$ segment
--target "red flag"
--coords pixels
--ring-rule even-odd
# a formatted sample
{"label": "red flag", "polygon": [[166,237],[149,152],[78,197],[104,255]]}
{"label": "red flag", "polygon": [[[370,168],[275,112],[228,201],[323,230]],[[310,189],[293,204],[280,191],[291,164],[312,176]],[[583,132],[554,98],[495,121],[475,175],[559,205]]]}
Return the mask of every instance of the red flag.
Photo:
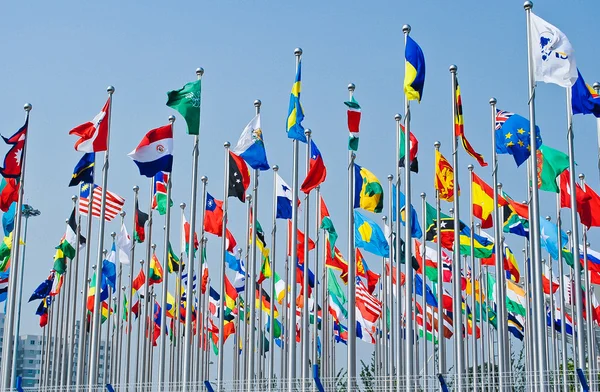
{"label": "red flag", "polygon": [[596,192],[590,187],[586,183],[585,188],[585,194],[589,197],[588,201],[580,206],[578,206],[578,210],[582,223],[588,227],[600,227],[600,198]]}
{"label": "red flag", "polygon": [[226,247],[227,251],[231,253],[235,253],[235,247],[237,244],[237,243],[231,232],[230,232],[228,228],[226,231]]}
{"label": "red flag", "polygon": [[[588,194],[581,188],[579,184],[576,184],[576,195],[577,211],[580,217],[581,223],[588,227],[592,225],[593,218],[591,209],[596,205],[596,201],[593,202],[593,206],[589,208],[588,204],[592,198],[592,193],[598,200],[598,196],[592,191]],[[571,202],[570,173],[568,169],[563,171],[559,177],[561,208],[571,208]],[[596,212],[600,212],[600,210],[596,210]],[[600,217],[595,219],[600,220]]]}
{"label": "red flag", "polygon": [[3,180],[4,186],[0,190],[0,209],[4,212],[8,211],[12,203],[18,201],[19,187],[19,180],[15,178],[5,178]]}
{"label": "red flag", "polygon": [[372,294],[375,290],[380,277],[380,275],[370,270],[360,250],[356,247],[356,271],[357,275],[366,279],[367,279],[367,285],[369,293]]}
{"label": "red flag", "polygon": [[15,178],[21,176],[22,160],[22,155],[27,135],[28,125],[28,114],[24,125],[13,135],[9,138],[2,137],[7,145],[11,145],[11,147],[7,153],[4,160],[4,167],[0,168],[0,174],[6,178]]}
{"label": "red flag", "polygon": [[207,192],[206,199],[206,206],[204,218],[204,228],[206,232],[222,237],[222,229],[223,219],[224,213],[222,207],[223,202],[214,198]]}
{"label": "red flag", "polygon": [[306,194],[307,194],[321,184],[326,178],[327,172],[322,156],[315,143],[311,139],[311,156],[309,164],[309,170],[306,177],[301,186],[300,190]]}
{"label": "red flag", "polygon": [[108,130],[110,106],[110,97],[106,102],[102,110],[93,120],[80,125],[72,129],[68,134],[79,136],[80,138],[75,144],[75,150],[82,152],[97,152],[106,151],[108,147]]}
{"label": "red flag", "polygon": [[320,215],[319,219],[320,223],[322,221],[324,217],[329,217],[330,215],[327,207],[322,196],[320,194]]}
{"label": "red flag", "polygon": [[[297,250],[299,263],[304,263],[304,248],[305,236],[303,232],[302,233],[299,228],[297,231]],[[288,256],[291,256],[291,237],[292,224],[291,220],[288,220],[288,245],[287,243]],[[315,244],[312,239],[308,239],[309,242],[308,247],[309,251],[315,249]]]}

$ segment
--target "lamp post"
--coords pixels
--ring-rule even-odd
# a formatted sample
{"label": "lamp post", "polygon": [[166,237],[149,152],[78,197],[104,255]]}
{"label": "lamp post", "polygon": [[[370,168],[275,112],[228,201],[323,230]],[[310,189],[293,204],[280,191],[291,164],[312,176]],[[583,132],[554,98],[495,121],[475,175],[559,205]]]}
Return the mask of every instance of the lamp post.
{"label": "lamp post", "polygon": [[[11,379],[14,386],[16,387],[16,382],[17,356],[19,340],[22,293],[24,275],[25,265],[25,254],[27,230],[28,221],[29,217],[34,217],[38,216],[42,213],[28,204],[24,204],[21,213],[25,219],[23,239],[23,249],[18,287],[18,294],[17,311],[16,326],[14,338],[15,343],[13,353],[12,364]],[[18,237],[17,239],[16,246],[20,245]],[[15,246],[15,240],[13,237],[13,246]]]}

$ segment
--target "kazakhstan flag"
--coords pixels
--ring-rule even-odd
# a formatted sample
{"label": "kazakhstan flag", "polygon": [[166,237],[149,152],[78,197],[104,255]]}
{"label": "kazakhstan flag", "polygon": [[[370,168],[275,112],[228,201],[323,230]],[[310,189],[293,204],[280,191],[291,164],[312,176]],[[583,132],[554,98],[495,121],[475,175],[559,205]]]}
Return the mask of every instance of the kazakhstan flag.
{"label": "kazakhstan flag", "polygon": [[422,97],[425,78],[425,61],[423,53],[419,45],[407,34],[405,49],[405,68],[404,91],[408,100],[416,100],[421,101]]}
{"label": "kazakhstan flag", "polygon": [[389,246],[384,234],[380,227],[373,221],[365,217],[356,210],[354,210],[354,216],[355,246],[376,255],[384,257],[389,257]]}

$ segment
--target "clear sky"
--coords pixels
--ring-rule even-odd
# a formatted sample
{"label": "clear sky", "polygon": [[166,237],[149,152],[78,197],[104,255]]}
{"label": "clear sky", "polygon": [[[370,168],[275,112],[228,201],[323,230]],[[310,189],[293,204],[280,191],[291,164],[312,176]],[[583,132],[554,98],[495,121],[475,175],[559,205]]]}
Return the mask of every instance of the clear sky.
{"label": "clear sky", "polygon": [[[32,102],[25,200],[43,213],[29,222],[24,289],[25,300],[51,269],[54,249],[63,234],[76,189],[65,186],[80,155],[72,148],[76,138],[68,135],[69,129],[94,117],[104,105],[107,85],[115,85],[112,125],[109,189],[126,198],[127,224],[131,234],[133,185],[139,185],[141,206],[148,204],[149,180],[141,177],[127,155],[149,129],[165,124],[174,111],[165,106],[166,92],[194,79],[196,67],[204,67],[200,148],[200,174],[209,176],[208,190],[215,198],[223,198],[223,141],[234,142],[254,114],[253,99],[262,99],[262,124],[269,162],[281,166],[280,174],[291,184],[291,141],[286,138],[285,125],[290,90],[294,76],[294,47],[304,49],[302,102],[306,117],[303,125],[311,129],[329,171],[322,192],[340,234],[340,247],[345,254],[347,130],[344,100],[348,99],[347,83],[356,83],[356,98],[364,109],[357,162],[373,171],[387,187],[386,176],[394,171],[394,113],[403,113],[403,23],[412,25],[412,36],[425,52],[427,71],[423,102],[412,106],[412,129],[419,141],[420,172],[413,177],[413,200],[420,213],[419,194],[425,191],[433,204],[433,142],[440,139],[443,153],[450,160],[452,123],[449,64],[457,64],[463,100],[465,132],[475,149],[491,160],[490,97],[498,98],[498,108],[526,115],[528,98],[525,15],[521,0],[497,2],[395,1],[258,2],[237,0],[200,2],[184,0],[173,2],[78,2],[7,2],[2,5],[2,74],[0,134],[8,137],[23,124],[23,103]],[[594,0],[562,1],[536,1],[533,12],[559,27],[569,38],[576,51],[577,63],[588,84],[600,79],[599,60],[595,30],[600,4]],[[558,86],[540,84],[536,94],[537,118],[545,144],[566,151],[565,91]],[[596,119],[578,116],[574,123],[577,170],[587,174],[590,185],[598,190]],[[190,203],[191,137],[186,135],[184,121],[178,116],[176,129],[173,201]],[[526,198],[526,166],[516,169],[512,157],[501,156],[499,177],[507,192],[518,201]],[[261,174],[258,216],[266,233],[271,231],[272,171]],[[230,224],[239,244],[244,240],[245,206],[231,198]],[[468,180],[466,166],[477,163],[461,150],[459,167],[463,191],[461,219],[468,220]],[[21,333],[39,333],[34,303],[23,305]],[[209,265],[213,278],[218,272],[219,240],[209,234]],[[554,194],[541,193],[541,214],[556,217]],[[508,241],[521,263],[522,240],[509,236]],[[491,168],[476,168],[476,173],[491,184]],[[380,272],[380,259],[366,255],[371,268]],[[589,238],[593,248],[600,249],[597,235],[594,228]],[[276,255],[277,271],[283,267],[283,251]],[[174,209],[173,227],[179,228],[179,208]],[[118,230],[118,221],[107,224],[107,233]],[[162,255],[162,234],[157,230],[158,249]],[[155,228],[163,225],[163,217],[158,217]],[[171,242],[178,244],[177,228]],[[96,233],[90,241],[95,248]]]}

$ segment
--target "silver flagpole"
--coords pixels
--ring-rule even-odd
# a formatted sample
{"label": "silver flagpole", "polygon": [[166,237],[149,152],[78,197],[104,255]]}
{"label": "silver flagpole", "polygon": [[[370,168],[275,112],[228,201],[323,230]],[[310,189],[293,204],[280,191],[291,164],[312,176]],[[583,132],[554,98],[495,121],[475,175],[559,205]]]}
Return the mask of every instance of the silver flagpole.
{"label": "silver flagpole", "polygon": [[[437,295],[438,305],[437,313],[438,323],[438,373],[442,375],[446,375],[446,360],[445,345],[443,309],[442,305],[443,301],[444,286],[443,283],[443,272],[442,253],[440,235],[441,206],[440,203],[439,190],[436,189],[436,231],[438,239],[436,246],[438,265],[438,286],[437,284],[438,291]],[[439,151],[442,142],[436,141],[434,144],[435,151]]]}
{"label": "silver flagpole", "polygon": [[[401,281],[401,253],[400,216],[400,195],[401,175],[399,166],[401,121],[402,117],[400,114],[395,114],[394,118],[396,122],[396,151],[395,155],[396,181],[396,203],[395,208],[391,216],[392,221],[394,215],[396,216],[395,247],[394,259],[396,260],[390,260],[390,274],[392,273],[394,261],[397,268],[396,273],[396,278],[397,282],[396,286],[397,294],[396,302],[397,316],[397,331],[394,350],[396,355],[395,359],[396,385],[401,388],[402,382],[402,377],[404,373],[404,364],[402,360],[403,344],[406,341],[404,333],[405,329],[402,323],[403,314],[402,310]],[[391,230],[393,239],[394,230]],[[406,165],[406,157],[405,159],[405,167]]]}
{"label": "silver flagpole", "polygon": [[[80,240],[81,216],[75,209],[77,218],[76,241],[76,253],[74,261],[75,267],[73,275],[74,282],[73,283],[73,304],[72,309],[68,310],[73,313],[70,326],[69,325],[70,337],[69,352],[67,358],[69,358],[67,370],[67,391],[69,391],[73,384],[74,349],[75,343],[77,303],[79,268]],[[76,208],[76,204],[77,196],[71,196],[74,203],[74,208]],[[26,218],[24,242],[27,243],[25,238],[27,230],[27,220]],[[23,252],[23,257],[25,252],[25,246]],[[85,298],[81,300],[85,303]]]}
{"label": "silver flagpole", "polygon": [[[66,272],[65,280],[66,278],[65,308],[63,309],[66,314],[65,316],[61,340],[62,340],[61,351],[61,358],[68,358],[68,348],[71,344],[69,343],[71,320],[71,298],[72,284],[73,268],[68,268]],[[58,384],[61,388],[65,388],[65,384],[67,383],[67,372],[68,360],[61,360],[60,377],[60,381]],[[73,205],[75,205],[77,197],[72,197]],[[14,347],[18,347],[18,333],[16,333],[17,342]],[[68,218],[66,221],[68,228]],[[27,223],[27,219],[25,219],[25,224]],[[18,313],[20,313],[20,309],[18,309]],[[20,324],[18,320],[16,324]],[[21,273],[24,272],[22,268]],[[23,254],[25,249],[24,247]]]}
{"label": "silver flagpole", "polygon": [[[200,225],[201,231],[199,249],[201,255],[198,259],[198,269],[202,275],[202,265],[205,261],[204,255],[208,240],[205,235],[204,225],[204,221],[206,210],[206,189],[208,180],[208,176],[202,176],[201,181],[203,185],[202,190],[201,208],[202,210],[201,216],[202,220]],[[203,382],[206,378],[203,377],[204,375],[201,370],[201,359],[200,361],[201,353],[201,323],[196,323],[196,338],[199,342],[196,346],[196,371],[195,378],[197,382]],[[205,311],[204,301],[199,300],[202,293],[201,286],[198,291],[198,303],[199,313],[204,313]]]}
{"label": "silver flagpole", "polygon": [[[19,268],[20,240],[22,216],[23,199],[25,182],[25,175],[26,153],[28,135],[26,135],[21,158],[21,168],[20,185],[19,189],[14,228],[13,232],[13,246],[11,252],[11,258],[12,262],[9,274],[8,293],[6,302],[5,323],[3,342],[2,364],[8,364],[13,354],[15,343],[18,339],[18,336],[13,336],[14,332],[17,292],[17,284]],[[2,367],[2,391],[11,389],[11,376],[12,368],[7,365]],[[29,129],[29,115],[32,108],[31,104],[27,103],[23,106],[26,113],[26,124]],[[16,240],[16,246],[14,246],[15,238]],[[26,133],[30,133],[27,128]]]}
{"label": "silver flagpole", "polygon": [[175,346],[174,350],[175,360],[174,372],[176,385],[179,385],[182,380],[181,373],[182,340],[183,338],[181,327],[181,306],[182,276],[184,264],[185,250],[185,234],[183,224],[185,218],[184,215],[186,204],[182,202],[179,206],[181,210],[181,215],[180,222],[181,220],[180,235],[180,243],[183,242],[180,252],[180,265],[177,278],[176,309],[176,318],[174,334],[175,338]]}
{"label": "silver flagpole", "polygon": [[[437,311],[438,325],[438,374],[445,375],[446,373],[446,345],[444,333],[444,319],[442,303],[444,302],[444,267],[442,261],[442,244],[440,240],[440,222],[441,216],[440,191],[436,189],[435,192],[435,207],[437,211],[435,221],[436,231],[438,239],[436,248],[438,263],[438,278],[437,293],[438,307]],[[432,146],[439,152],[442,143],[437,140]]]}
{"label": "silver flagpole", "polygon": [[[148,358],[148,343],[151,339],[153,328],[153,321],[149,320],[150,315],[153,313],[154,304],[151,296],[145,296],[144,301],[143,314],[141,311],[143,329],[141,361],[141,382],[146,383],[148,374],[147,370],[149,361]],[[145,280],[146,294],[149,294],[150,290],[150,267],[154,249],[156,244],[152,244],[152,236],[153,218],[152,201],[154,193],[154,179],[150,177],[150,189],[148,213],[147,230],[145,241],[146,241],[146,253]]]}
{"label": "silver flagpole", "polygon": [[[134,260],[135,254],[135,240],[134,240],[130,251],[129,286],[129,291],[128,289],[129,296],[127,308],[127,342],[125,374],[125,385],[129,385],[131,370],[130,363],[131,365],[131,346],[132,324],[132,315],[131,311],[133,299],[133,283],[135,272],[135,264]],[[136,219],[136,214],[135,207],[137,204],[139,187],[137,185],[133,187],[134,197],[133,225],[135,231]],[[136,355],[136,369],[137,367],[137,353]]]}
{"label": "silver flagpole", "polygon": [[[159,390],[168,390],[168,383],[166,380],[166,367],[165,369],[167,344],[168,344],[166,333],[166,324],[167,320],[166,313],[168,285],[168,271],[163,278],[163,282],[161,304],[161,323],[160,327],[161,345],[159,355],[159,364],[160,368],[158,378]],[[167,271],[168,269],[170,228],[171,212],[172,173],[169,173],[167,183],[167,196],[165,220],[164,243],[163,261],[167,266]],[[169,120],[171,127],[171,131],[173,131],[175,116],[169,116]]]}
{"label": "silver flagpole", "polygon": [[[25,264],[25,257],[27,230],[29,216],[30,217],[40,216],[40,211],[33,208],[27,204],[23,206],[22,214],[25,219],[23,239],[23,253],[21,259],[21,268],[19,277],[18,290],[19,295],[16,309],[17,313],[16,319],[15,340],[15,347],[13,351],[12,360],[11,378],[13,386],[16,386],[16,379],[17,357],[20,328],[21,307],[23,283]],[[76,281],[75,282],[75,295],[76,293]],[[76,200],[77,196],[73,196]],[[68,364],[72,364],[71,360]],[[72,344],[69,345],[72,349]],[[68,357],[72,359],[72,356]],[[14,245],[14,238],[13,243]]]}
{"label": "silver flagpole", "polygon": [[453,261],[453,313],[455,334],[454,335],[454,358],[457,390],[461,391],[463,389],[464,359],[464,346],[462,330],[461,272],[462,268],[460,254],[460,229],[459,206],[459,199],[458,195],[459,183],[458,174],[459,170],[458,155],[458,139],[455,133],[455,122],[457,112],[456,101],[456,88],[457,82],[456,77],[457,69],[457,65],[451,65],[449,69],[451,76],[452,100],[452,141],[453,155],[454,175],[453,179],[454,183],[454,202],[453,206],[454,212],[454,238]]}
{"label": "silver flagpole", "polygon": [[[323,276],[321,282],[324,282],[324,275],[319,274],[319,237],[320,225],[319,218],[321,213],[320,204],[320,186],[317,186],[315,196],[315,247],[314,271],[315,279],[313,293],[313,298],[314,302],[313,309],[314,314],[313,335],[313,354],[312,363],[314,368],[316,366],[317,373],[320,377],[324,376],[321,370],[323,365],[322,361],[319,361],[318,348],[319,333],[318,322],[318,305],[319,301],[318,288],[319,276]],[[323,320],[327,312],[323,308],[321,325],[324,326]],[[313,383],[313,392],[317,391],[316,383]],[[321,355],[324,349],[321,346]],[[306,258],[308,261],[308,253]]]}
{"label": "silver flagpole", "polygon": [[[354,165],[355,155],[353,151],[349,149],[348,172],[348,253],[348,339],[347,390],[352,391],[356,389],[356,310],[355,306],[356,300],[356,270],[354,228]],[[352,83],[348,85],[349,96],[349,100],[352,100],[353,94],[356,86]]]}
{"label": "silver flagpole", "polygon": [[[303,300],[301,337],[302,351],[302,376],[302,392],[307,391],[307,381],[309,378],[310,346],[310,321],[309,323],[310,312],[308,308],[309,304],[309,300],[308,296],[309,290],[309,228],[309,216],[310,194],[306,194],[304,198],[304,233],[305,239],[304,243],[303,278]],[[307,128],[304,133],[306,137],[306,174],[308,174],[310,167],[310,152],[311,130]]]}
{"label": "silver flagpole", "polygon": [[[107,148],[104,158],[102,186],[98,243],[97,266],[97,271],[94,301],[94,311],[92,317],[92,329],[90,348],[90,363],[88,375],[88,388],[89,392],[93,392],[97,383],[98,377],[99,345],[101,312],[100,296],[101,292],[103,253],[106,209],[106,200],[109,164],[109,149],[112,103],[112,97],[115,90],[113,86],[109,86],[107,90],[110,100],[108,117]],[[91,216],[91,209],[87,214]]]}
{"label": "silver flagpole", "polygon": [[[196,226],[197,196],[198,178],[199,142],[199,135],[194,136],[193,150],[192,183],[191,200],[190,223],[189,245],[188,256],[188,280],[186,290],[187,298],[186,305],[185,336],[183,370],[183,385],[182,392],[186,392],[190,391],[191,385],[191,357],[193,349],[192,319],[191,318],[193,304],[192,289],[192,284],[194,273],[194,266],[193,264],[195,255],[194,250],[194,237]],[[197,79],[201,81],[204,71],[203,67],[196,70]]]}
{"label": "silver flagpole", "polygon": [[[114,339],[113,337],[114,347],[111,359],[111,384],[119,384],[120,380],[119,375],[121,367],[121,337],[122,331],[121,310],[121,292],[124,292],[124,286],[121,286],[122,282],[122,263],[119,257],[118,264],[118,269],[116,287],[115,289],[116,293],[116,310],[115,325],[116,331]],[[126,213],[127,212],[121,210],[120,215],[121,219],[120,221],[122,227]]]}
{"label": "silver flagpole", "polygon": [[[298,140],[292,139],[293,153],[292,191],[292,220],[291,247],[290,251],[291,257],[290,266],[290,304],[295,304],[297,293],[297,287],[296,280],[297,272],[296,270],[298,255],[297,249],[298,209],[297,203],[299,191],[298,176],[298,161],[299,151]],[[287,339],[289,345],[288,358],[288,384],[287,386],[288,392],[295,392],[296,364],[296,345],[294,333],[295,333],[296,318],[295,305],[290,307],[289,324],[287,334],[291,336]],[[302,52],[302,48],[297,48],[293,51],[296,58],[296,71],[301,61]],[[252,289],[251,296],[254,297],[254,282],[251,282]],[[248,378],[252,377],[249,373]]]}
{"label": "silver flagpole", "polygon": [[224,179],[223,202],[222,208],[223,210],[223,217],[221,231],[221,247],[220,278],[220,291],[221,297],[219,313],[219,335],[218,348],[217,391],[221,392],[222,388],[224,359],[224,353],[223,349],[224,343],[224,313],[225,309],[224,305],[225,301],[225,269],[227,246],[227,236],[228,200],[229,178],[229,153],[230,143],[225,141],[224,146],[225,150],[224,157]]}
{"label": "silver flagpole", "polygon": [[[107,322],[106,335],[104,349],[104,360],[105,358],[104,365],[102,375],[102,384],[106,385],[110,380],[108,376],[109,368],[108,364],[109,364],[110,335],[111,333],[111,322],[112,316],[111,318],[112,301],[113,297],[109,294],[107,301],[108,307],[108,315],[106,321]],[[107,251],[105,248],[104,252],[104,258],[106,258]],[[110,233],[114,242],[114,237],[112,235],[117,233]]]}
{"label": "silver flagpole", "polygon": [[[524,8],[526,12],[528,59],[529,107],[531,162],[530,169],[531,179],[536,179],[538,174],[538,168],[535,162],[537,155],[537,135],[535,117],[535,84],[533,77],[532,49],[533,45],[531,38],[531,24],[530,17],[533,3],[529,0],[524,3]],[[539,202],[538,186],[531,186],[531,217],[530,238],[532,238],[532,252],[533,278],[534,286],[541,287],[541,256]],[[540,390],[543,390],[546,384],[547,370],[545,362],[547,351],[545,336],[546,326],[544,302],[543,295],[536,295],[536,302],[537,324],[537,352]],[[572,192],[571,199],[573,206],[572,213],[575,244],[578,244],[578,236],[575,200],[575,193]],[[569,121],[569,133],[568,138],[570,147],[569,152],[570,162],[573,162],[573,152],[571,122]],[[571,189],[575,189],[574,167],[571,165]],[[577,287],[580,287],[581,278],[580,273],[576,276]],[[575,263],[576,267],[576,272],[580,272],[579,263]],[[577,250],[574,251],[575,260],[579,259]],[[581,305],[581,294],[579,290],[579,300],[577,304]],[[579,339],[579,343],[583,348],[585,343]],[[583,325],[579,336],[583,337]],[[570,98],[566,104],[570,109]],[[568,95],[571,89],[567,89]]]}
{"label": "silver flagpole", "polygon": [[[252,227],[250,247],[250,262],[248,267],[249,273],[251,290],[249,293],[249,299],[252,303],[249,310],[250,317],[249,324],[249,344],[247,369],[248,373],[247,382],[247,392],[252,392],[255,380],[255,359],[256,335],[255,327],[256,319],[256,307],[254,301],[256,290],[256,264],[257,260],[256,251],[256,245],[257,233],[256,233],[258,206],[258,200],[259,170],[253,169],[253,196],[251,228]],[[256,100],[254,103],[257,116],[260,112],[260,101]],[[262,342],[262,337],[260,333],[260,327],[259,325],[258,338]],[[262,298],[262,294],[259,290],[259,299]],[[259,350],[258,354],[262,355]]]}
{"label": "silver flagpole", "polygon": [[[405,214],[407,218],[405,220],[405,244],[404,261],[406,272],[406,296],[405,300],[406,322],[406,344],[405,349],[406,373],[406,391],[409,392],[413,390],[412,380],[413,376],[414,358],[415,351],[412,346],[416,341],[416,336],[414,336],[413,311],[412,302],[414,290],[413,285],[412,250],[412,231],[410,215],[411,202],[410,139],[411,120],[410,101],[405,95],[405,131],[404,156],[405,160],[404,169],[405,193]],[[411,29],[410,25],[404,25],[402,28],[404,35],[405,44]],[[398,236],[400,231],[400,224],[401,219],[400,212],[401,207],[398,203],[398,212],[397,216],[398,222]],[[401,190],[397,188],[398,196]]]}
{"label": "silver flagpole", "polygon": [[[494,244],[500,244],[502,237],[502,227],[503,223],[500,218],[500,210],[498,207],[498,194],[497,190],[498,182],[498,162],[495,148],[496,142],[496,107],[497,99],[492,97],[489,101],[491,109],[492,156],[493,168],[492,175],[493,189],[495,189],[493,197],[494,201],[493,213],[494,227]],[[505,391],[505,381],[504,376],[507,371],[506,366],[506,353],[505,349],[507,345],[505,338],[505,332],[507,316],[505,306],[501,303],[497,303],[498,337],[498,344],[499,364],[498,368],[499,376],[499,385],[500,391]],[[503,260],[503,249],[499,246],[495,246],[495,267],[497,279],[497,283],[495,287],[495,294],[497,299],[506,298],[504,280],[505,278]]]}
{"label": "silver flagpole", "polygon": [[[474,216],[472,206],[470,209],[470,232],[471,230],[470,242],[471,274],[471,286],[472,290],[471,297],[472,321],[472,334],[473,338],[472,353],[472,361],[473,365],[472,369],[473,377],[473,382],[472,387],[474,391],[478,391],[478,380],[477,357],[477,337],[476,332],[477,328],[476,317],[476,276],[476,261],[474,251]],[[473,190],[472,192],[473,174],[474,166],[469,163],[468,168],[470,175],[470,204],[473,205]],[[467,341],[468,339],[468,329],[467,331]]]}
{"label": "silver flagpole", "polygon": [[[381,343],[382,353],[377,364],[382,366],[381,373],[378,375],[384,380],[380,387],[384,390],[388,390],[388,378],[390,375],[389,369],[390,357],[389,359],[388,342],[387,313],[389,302],[387,294],[388,286],[388,277],[386,273],[386,262],[392,258],[388,258],[382,257],[381,259],[382,267],[381,267],[383,278],[381,288],[381,298],[383,313],[381,327],[382,334]],[[384,228],[386,228],[388,224],[388,217],[384,215],[382,218]],[[388,188],[392,188],[392,180],[393,176],[389,175],[388,178]],[[391,205],[392,198],[390,196],[388,205]],[[390,244],[390,239],[388,236],[387,240]],[[392,195],[391,191],[388,195]],[[390,214],[390,222],[392,220]],[[389,209],[391,213],[391,208],[389,208]]]}
{"label": "silver flagpole", "polygon": [[[271,392],[275,386],[273,382],[274,376],[274,350],[274,329],[275,319],[274,315],[275,291],[276,252],[277,226],[276,215],[277,217],[277,173],[279,169],[278,165],[274,165],[272,168],[273,172],[273,189],[272,224],[273,226],[271,236],[271,269],[272,273],[270,285],[270,295],[271,297],[269,313],[269,345],[270,349],[269,354],[268,383],[268,392]],[[280,379],[282,376],[280,373]]]}
{"label": "silver flagpole", "polygon": [[[427,338],[427,316],[426,285],[426,256],[426,247],[425,240],[423,240],[422,245],[422,285],[423,321],[423,338],[424,336],[423,345],[424,350],[423,367],[423,381],[424,391],[428,391],[428,361]],[[421,193],[422,205],[422,226],[425,227],[427,221],[426,208],[426,193]],[[406,220],[409,220],[409,213],[405,213],[407,217]],[[409,139],[405,139],[408,143]],[[432,339],[433,337],[433,329],[432,331]]]}
{"label": "silver flagpole", "polygon": [[[386,358],[387,369],[385,373],[388,377],[386,389],[390,391],[393,387],[394,368],[395,360],[394,354],[395,340],[394,304],[393,289],[393,268],[395,257],[394,243],[393,234],[394,230],[393,207],[393,183],[394,177],[391,173],[388,177],[388,194],[390,195],[388,205],[389,229],[389,233],[388,242],[390,250],[390,255],[388,259],[389,265],[389,274],[385,278],[384,283],[388,288],[383,290],[386,300],[386,306],[390,313],[389,317],[390,323],[390,327],[388,332],[389,340],[386,336],[385,343],[387,345]],[[398,165],[397,156],[394,160],[394,166]],[[387,322],[383,324],[387,329]]]}
{"label": "silver flagpole", "polygon": [[[253,294],[249,285],[251,283],[248,279],[248,271],[250,247],[250,231],[251,223],[250,223],[252,207],[252,195],[247,193],[245,200],[247,201],[246,206],[245,254],[244,283],[244,316],[243,351],[242,355],[243,367],[243,380],[246,380],[248,376],[247,368],[248,360],[248,353],[249,349],[248,345],[249,341],[249,329],[248,325],[249,317],[248,318],[249,307],[254,306],[253,301],[255,301],[251,295],[255,295]],[[240,386],[243,391],[244,385]]]}
{"label": "silver flagpole", "polygon": [[[561,356],[563,367],[561,372],[562,378],[561,383],[563,387],[563,392],[567,392],[569,388],[568,387],[567,353],[567,345],[565,325],[566,317],[566,313],[564,295],[564,270],[562,256],[562,247],[558,246],[558,254],[559,284],[560,307],[561,311]],[[556,198],[557,222],[556,221],[558,231],[557,238],[561,238],[561,226],[562,224],[560,212],[561,208],[560,197],[560,193],[557,193]]]}
{"label": "silver flagpole", "polygon": [[61,358],[62,334],[64,327],[63,323],[65,310],[65,296],[61,289],[61,291],[57,296],[58,301],[59,311],[56,316],[55,343],[53,354],[52,375],[52,385],[58,389],[60,388],[60,367],[59,358]]}
{"label": "silver flagpole", "polygon": [[[143,317],[142,312],[143,302],[146,302],[148,300],[149,290],[145,281],[144,286],[143,299],[140,294],[138,302],[138,312],[136,320],[137,322],[137,330],[136,353],[136,361],[134,382],[136,386],[142,382],[140,379],[140,370],[143,363],[143,359],[141,357],[141,352],[140,347],[143,335],[142,326]],[[144,271],[144,260],[140,260],[140,271]]]}
{"label": "silver flagpole", "polygon": [[[593,342],[592,338],[593,338],[594,329],[592,317],[592,311],[591,296],[588,296],[586,303],[586,314],[588,315],[586,319],[586,329],[588,349],[588,372],[591,382],[594,382],[595,366],[594,367],[595,360]],[[589,288],[591,287],[587,252],[587,247],[589,246],[587,238],[587,230],[586,226],[582,224],[582,237],[584,269],[584,287]],[[579,174],[579,178],[582,189],[586,191],[585,174]],[[576,264],[580,263],[579,258],[573,260]],[[578,247],[580,243],[575,243],[573,247]]]}

